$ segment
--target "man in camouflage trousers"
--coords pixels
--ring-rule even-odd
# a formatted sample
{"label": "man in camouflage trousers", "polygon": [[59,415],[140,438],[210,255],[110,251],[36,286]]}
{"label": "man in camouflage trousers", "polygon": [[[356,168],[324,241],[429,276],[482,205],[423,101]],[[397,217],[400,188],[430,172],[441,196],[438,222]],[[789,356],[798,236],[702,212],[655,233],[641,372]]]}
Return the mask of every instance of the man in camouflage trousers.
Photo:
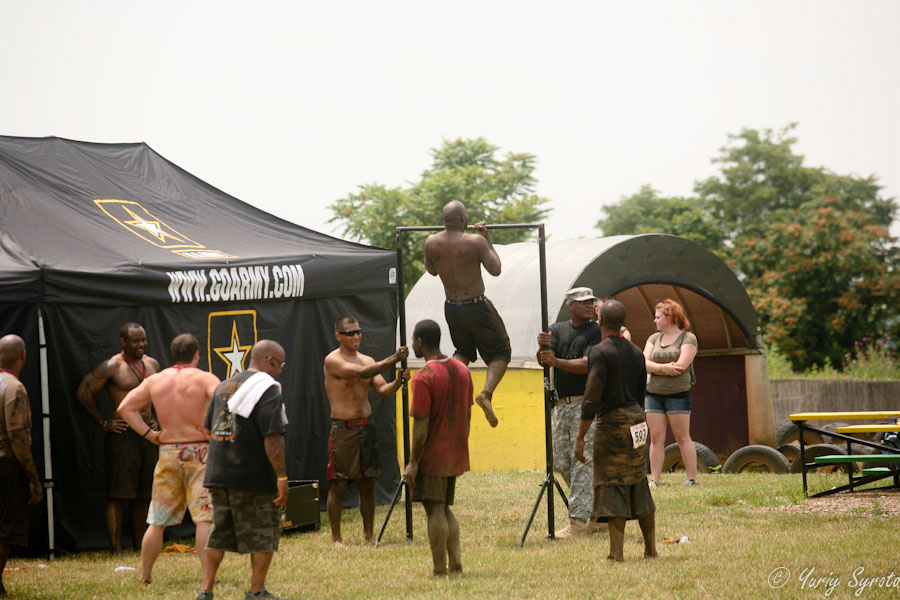
{"label": "man in camouflage trousers", "polygon": [[[566,295],[566,300],[571,316],[570,320],[551,324],[549,332],[540,332],[537,337],[541,349],[538,354],[540,364],[554,367],[554,384],[560,399],[551,412],[551,421],[554,467],[569,487],[568,507],[569,511],[569,524],[554,535],[558,538],[578,537],[602,530],[602,524],[588,522],[593,506],[593,463],[589,454],[586,463],[577,462],[574,455],[574,444],[581,418],[583,396],[587,379],[587,356],[593,345],[601,341],[601,328],[595,321],[597,299],[590,288],[580,287],[569,290]],[[590,445],[595,430],[592,425],[585,436],[586,442]]]}

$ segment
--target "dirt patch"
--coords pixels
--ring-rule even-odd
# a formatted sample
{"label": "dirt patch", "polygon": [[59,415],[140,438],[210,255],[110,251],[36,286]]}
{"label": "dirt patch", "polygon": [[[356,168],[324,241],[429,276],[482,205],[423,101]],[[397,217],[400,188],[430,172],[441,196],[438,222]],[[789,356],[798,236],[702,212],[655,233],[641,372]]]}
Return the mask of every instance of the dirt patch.
{"label": "dirt patch", "polygon": [[790,513],[833,514],[850,516],[881,517],[900,517],[900,490],[888,490],[884,491],[845,492],[818,498],[809,498],[801,504],[771,507],[765,507],[761,510]]}

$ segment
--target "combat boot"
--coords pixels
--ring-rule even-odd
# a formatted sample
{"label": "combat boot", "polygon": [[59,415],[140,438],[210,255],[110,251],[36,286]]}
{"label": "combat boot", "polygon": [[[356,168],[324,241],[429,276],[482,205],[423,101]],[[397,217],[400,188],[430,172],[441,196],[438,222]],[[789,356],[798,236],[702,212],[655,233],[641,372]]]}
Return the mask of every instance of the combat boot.
{"label": "combat boot", "polygon": [[583,520],[575,518],[570,518],[569,523],[565,528],[555,533],[555,537],[559,539],[567,539],[571,538],[584,537],[588,535],[588,524]]}

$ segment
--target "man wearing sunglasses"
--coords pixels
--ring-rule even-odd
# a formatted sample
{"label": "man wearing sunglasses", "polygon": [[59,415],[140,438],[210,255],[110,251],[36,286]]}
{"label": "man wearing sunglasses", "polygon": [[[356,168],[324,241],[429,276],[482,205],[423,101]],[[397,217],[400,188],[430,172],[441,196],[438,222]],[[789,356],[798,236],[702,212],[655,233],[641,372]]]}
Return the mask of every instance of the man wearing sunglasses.
{"label": "man wearing sunglasses", "polygon": [[329,487],[327,506],[333,545],[342,546],[340,523],[343,497],[350,481],[357,481],[359,490],[359,506],[363,521],[365,542],[372,542],[374,537],[375,479],[381,472],[374,421],[370,419],[372,411],[368,398],[368,390],[371,385],[382,398],[393,396],[403,383],[409,380],[409,370],[405,369],[390,384],[380,374],[408,357],[408,349],[403,345],[394,354],[378,362],[359,351],[363,333],[356,318],[351,316],[342,316],[335,322],[335,337],[340,346],[327,355],[324,362],[325,387],[331,408],[332,425],[329,436],[329,454],[328,471]]}

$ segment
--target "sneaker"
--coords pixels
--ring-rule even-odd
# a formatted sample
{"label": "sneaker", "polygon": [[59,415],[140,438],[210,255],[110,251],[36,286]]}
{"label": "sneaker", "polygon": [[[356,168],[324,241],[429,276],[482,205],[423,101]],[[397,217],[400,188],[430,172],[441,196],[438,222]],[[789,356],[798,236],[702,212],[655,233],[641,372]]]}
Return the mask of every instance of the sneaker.
{"label": "sneaker", "polygon": [[197,594],[196,600],[213,600],[214,596],[213,592],[208,590],[202,590]]}
{"label": "sneaker", "polygon": [[278,600],[275,596],[271,595],[264,587],[261,591],[256,594],[254,594],[248,591],[245,596],[245,600]]}
{"label": "sneaker", "polygon": [[697,486],[698,484],[697,480],[692,479],[688,479],[682,484],[685,486]]}
{"label": "sneaker", "polygon": [[656,482],[652,480],[651,480],[648,485],[649,485],[649,488],[653,489],[659,487],[659,484]]}

